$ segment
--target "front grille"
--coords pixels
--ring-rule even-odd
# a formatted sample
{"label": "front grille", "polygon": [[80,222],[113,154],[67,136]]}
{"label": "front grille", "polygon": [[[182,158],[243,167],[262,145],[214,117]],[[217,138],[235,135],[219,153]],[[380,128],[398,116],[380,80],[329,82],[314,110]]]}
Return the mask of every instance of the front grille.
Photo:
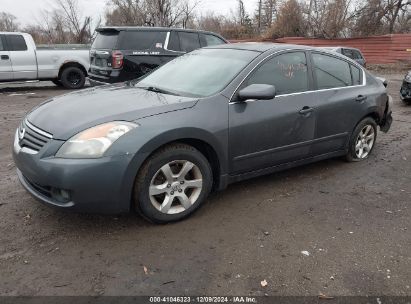
{"label": "front grille", "polygon": [[52,135],[40,129],[33,125],[26,119],[20,124],[18,132],[19,138],[19,144],[21,148],[27,148],[34,151],[38,152],[52,139]]}

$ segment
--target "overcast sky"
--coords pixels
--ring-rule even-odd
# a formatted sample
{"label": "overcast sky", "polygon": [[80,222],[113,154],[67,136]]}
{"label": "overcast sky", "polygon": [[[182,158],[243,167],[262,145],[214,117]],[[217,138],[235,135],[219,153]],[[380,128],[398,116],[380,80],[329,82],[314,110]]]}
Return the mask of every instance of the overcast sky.
{"label": "overcast sky", "polygon": [[[35,21],[39,19],[39,12],[43,9],[51,10],[55,2],[54,0],[1,0],[0,11],[4,11],[12,14],[16,16],[20,24],[25,25],[31,23],[35,23]],[[216,13],[225,15],[230,14],[230,11],[236,11],[238,0],[201,0],[200,4],[197,11],[200,13],[210,11],[215,11]],[[91,16],[96,20],[100,15],[102,16],[106,8],[106,4],[107,0],[78,0],[80,6],[83,10],[83,15]],[[252,14],[258,0],[243,0],[248,13]]]}

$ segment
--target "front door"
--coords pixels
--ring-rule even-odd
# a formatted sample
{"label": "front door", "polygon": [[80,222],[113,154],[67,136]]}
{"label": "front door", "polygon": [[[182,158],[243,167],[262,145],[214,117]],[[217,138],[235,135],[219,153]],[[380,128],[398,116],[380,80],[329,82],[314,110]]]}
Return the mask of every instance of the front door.
{"label": "front door", "polygon": [[13,69],[14,80],[32,80],[37,79],[37,62],[35,50],[32,47],[28,48],[27,44],[23,36],[18,34],[9,34],[5,35],[10,55],[10,57]]}
{"label": "front door", "polygon": [[314,105],[315,100],[309,90],[311,86],[311,81],[305,52],[301,51],[280,54],[267,60],[257,68],[243,84],[240,89],[252,84],[271,84],[275,86],[277,96],[271,100],[255,100],[243,102],[239,102],[234,98],[229,106],[229,151],[231,162],[230,174],[238,174],[299,160],[309,157],[311,144],[315,134],[316,116]]}
{"label": "front door", "polygon": [[13,74],[11,60],[9,51],[6,50],[4,35],[0,35],[0,81],[3,80],[13,80]]}

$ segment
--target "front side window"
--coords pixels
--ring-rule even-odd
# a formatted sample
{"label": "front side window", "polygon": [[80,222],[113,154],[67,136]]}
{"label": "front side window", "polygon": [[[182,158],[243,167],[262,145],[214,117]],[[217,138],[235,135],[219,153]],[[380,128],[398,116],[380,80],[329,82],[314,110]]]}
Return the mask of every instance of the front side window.
{"label": "front side window", "polygon": [[197,33],[183,32],[179,32],[180,42],[181,51],[186,52],[190,52],[201,47],[200,45],[199,36]]}
{"label": "front side window", "polygon": [[167,32],[149,31],[123,31],[120,35],[119,44],[118,48],[122,50],[151,50],[160,49],[164,47],[165,40],[166,38]]}
{"label": "front side window", "polygon": [[252,61],[259,53],[251,51],[222,49],[201,49],[176,58],[148,75],[137,83],[136,86],[144,88],[153,87],[164,90],[169,91],[182,96],[203,97],[214,95],[226,87],[242,69]]}
{"label": "front side window", "polygon": [[23,36],[21,35],[6,35],[7,39],[10,50],[11,51],[25,51],[27,50],[27,46]]}
{"label": "front side window", "polygon": [[304,52],[293,52],[291,53],[287,53],[276,56],[266,62],[256,70],[252,76],[247,80],[247,85],[254,84],[267,84],[274,85],[276,89],[276,94],[285,94],[308,91],[309,89],[307,65],[306,57]]}
{"label": "front side window", "polygon": [[350,64],[345,61],[328,55],[315,53],[312,55],[314,67],[314,74],[317,81],[317,85],[318,89],[326,89],[343,87],[352,85],[351,73],[350,68]]}

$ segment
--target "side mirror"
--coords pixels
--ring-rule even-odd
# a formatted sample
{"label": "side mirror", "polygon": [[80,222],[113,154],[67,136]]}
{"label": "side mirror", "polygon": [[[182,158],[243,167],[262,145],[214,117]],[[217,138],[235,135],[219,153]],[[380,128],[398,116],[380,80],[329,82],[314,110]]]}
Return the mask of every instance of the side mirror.
{"label": "side mirror", "polygon": [[260,84],[251,84],[238,92],[238,97],[239,101],[256,100],[269,100],[274,98],[276,94],[274,85]]}

